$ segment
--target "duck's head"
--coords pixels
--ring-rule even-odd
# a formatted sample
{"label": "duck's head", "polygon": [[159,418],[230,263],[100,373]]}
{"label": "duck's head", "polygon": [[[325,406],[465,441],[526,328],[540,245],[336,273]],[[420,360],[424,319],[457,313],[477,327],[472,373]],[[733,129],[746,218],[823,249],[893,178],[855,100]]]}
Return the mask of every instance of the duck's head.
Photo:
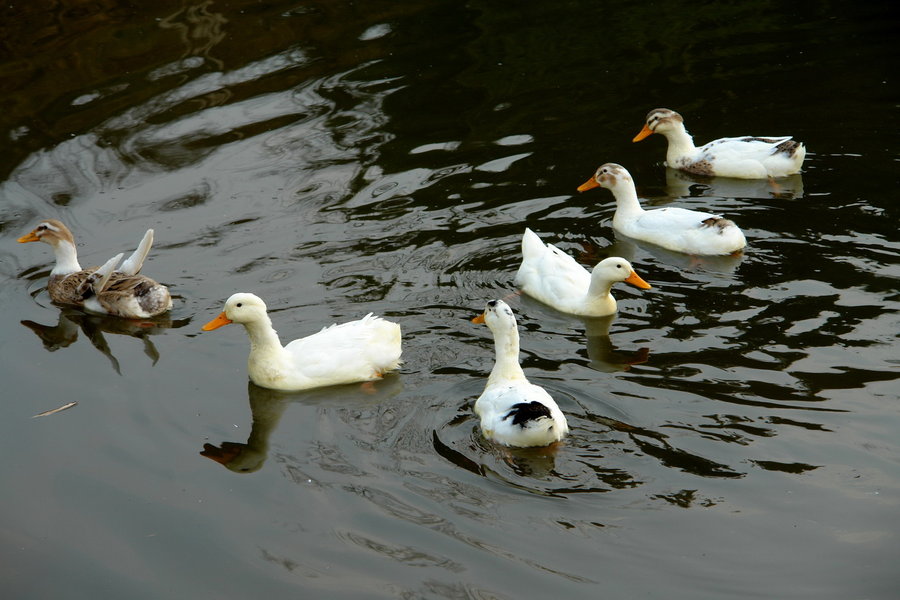
{"label": "duck's head", "polygon": [[257,321],[265,318],[267,310],[266,305],[262,299],[252,293],[235,293],[227,300],[223,311],[214,319],[203,326],[201,330],[210,331],[231,323],[243,324]]}
{"label": "duck's head", "polygon": [[628,171],[620,165],[613,163],[606,163],[598,168],[593,177],[577,188],[580,193],[598,187],[602,187],[613,190],[619,185],[628,184],[633,184],[632,179]]}
{"label": "duck's head", "polygon": [[484,312],[471,320],[474,323],[485,323],[489,328],[493,332],[504,329],[516,329],[516,320],[513,312],[509,306],[502,300],[497,299],[487,302]]}
{"label": "duck's head", "polygon": [[70,230],[60,221],[53,219],[48,219],[41,222],[29,233],[18,238],[18,243],[36,242],[41,241],[49,244],[54,247],[62,242],[66,242],[74,246],[74,239]]}
{"label": "duck's head", "polygon": [[638,142],[655,133],[659,133],[664,134],[679,127],[683,127],[683,119],[680,114],[672,110],[664,108],[658,108],[650,111],[647,116],[645,124],[640,132],[633,138],[633,142]]}
{"label": "duck's head", "polygon": [[617,257],[611,257],[605,259],[596,265],[592,272],[592,277],[614,282],[617,281],[622,281],[642,289],[650,289],[652,286],[642,279],[634,270],[630,262],[623,258]]}

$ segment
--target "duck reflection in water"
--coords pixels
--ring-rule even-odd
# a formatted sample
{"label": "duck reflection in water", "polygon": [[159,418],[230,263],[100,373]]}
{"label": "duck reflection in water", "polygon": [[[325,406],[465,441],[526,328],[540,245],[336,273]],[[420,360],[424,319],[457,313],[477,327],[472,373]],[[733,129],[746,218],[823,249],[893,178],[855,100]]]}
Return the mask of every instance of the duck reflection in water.
{"label": "duck reflection in water", "polygon": [[261,469],[268,457],[272,432],[276,430],[286,408],[293,403],[332,405],[356,401],[370,403],[377,402],[396,395],[402,388],[402,379],[394,375],[387,375],[382,380],[353,384],[339,385],[297,392],[288,392],[264,388],[248,381],[248,392],[252,423],[251,431],[245,443],[225,441],[218,446],[204,442],[203,449],[199,454],[221,464],[229,470],[238,473],[252,473]]}
{"label": "duck reflection in water", "polygon": [[585,317],[570,315],[559,311],[538,301],[523,295],[522,304],[529,314],[543,314],[541,322],[559,328],[577,327],[575,323],[580,322],[584,329],[586,350],[590,368],[607,373],[627,371],[635,365],[645,363],[650,359],[650,348],[642,347],[632,351],[624,351],[617,348],[612,342],[610,334],[610,327],[617,317],[618,313],[602,317]]}
{"label": "duck reflection in water", "polygon": [[162,334],[165,330],[182,327],[188,323],[188,319],[174,320],[168,315],[144,319],[126,319],[110,316],[89,314],[73,308],[60,308],[57,325],[45,325],[29,320],[22,320],[21,324],[33,331],[41,340],[45,348],[51,352],[70,346],[77,341],[80,330],[90,341],[93,346],[108,358],[117,374],[121,375],[120,366],[106,339],[105,334],[125,335],[140,339],[144,345],[144,352],[151,360],[154,366],[161,357],[150,336]]}
{"label": "duck reflection in water", "polygon": [[[612,253],[631,261],[641,260],[646,262],[646,258],[640,255],[647,252],[661,263],[677,267],[682,270],[691,271],[701,270],[710,272],[727,274],[734,273],[744,258],[743,251],[736,255],[694,255],[671,251],[651,243],[631,238],[617,231],[614,231],[615,238],[612,244],[603,248],[603,253]],[[583,252],[580,256],[582,260],[591,260],[594,255],[600,252],[592,242],[582,242]]]}
{"label": "duck reflection in water", "polygon": [[710,177],[692,174],[676,169],[666,168],[666,185],[668,195],[674,200],[681,198],[702,197],[737,198],[770,199],[768,198],[787,199],[802,198],[804,192],[802,175],[799,173],[775,179],[739,179],[723,177]]}
{"label": "duck reflection in water", "polygon": [[649,347],[642,347],[633,352],[619,352],[611,341],[609,330],[617,315],[611,315],[606,317],[592,318],[581,318],[585,325],[587,354],[590,361],[590,367],[601,372],[608,372],[629,371],[633,365],[645,363],[649,360],[650,352]]}

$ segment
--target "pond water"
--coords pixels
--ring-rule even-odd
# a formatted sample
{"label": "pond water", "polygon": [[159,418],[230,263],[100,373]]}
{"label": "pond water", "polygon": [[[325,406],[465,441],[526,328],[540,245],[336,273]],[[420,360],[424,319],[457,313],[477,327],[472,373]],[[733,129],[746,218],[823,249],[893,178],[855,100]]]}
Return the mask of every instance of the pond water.
{"label": "pond water", "polygon": [[[3,146],[0,150],[0,290],[4,396],[0,581],[6,598],[308,597],[313,598],[896,598],[900,499],[898,350],[900,255],[896,194],[900,153],[895,12],[874,3],[847,11],[838,3],[660,3],[530,2],[507,6],[484,2],[105,2],[9,4],[0,20]],[[571,434],[556,451],[503,449],[482,440],[471,410],[494,360],[490,332],[469,322],[489,299],[510,296],[525,225],[590,267],[605,256],[625,256],[653,289],[616,286],[619,315],[598,321],[570,317],[520,295],[508,300],[519,318],[525,374],[551,392],[569,419]],[[405,340],[403,369],[377,383],[282,395],[247,384],[247,338],[239,326],[200,333],[235,290],[263,296],[284,341],[372,312],[400,322]],[[85,266],[131,248],[151,226],[157,241],[143,272],[170,286],[176,300],[172,313],[149,324],[102,319],[51,304],[45,288],[53,257],[48,246],[14,241],[47,216],[71,226]],[[698,259],[623,239],[611,232],[612,197],[605,189],[579,194],[574,190],[604,161],[628,167],[646,206],[678,205],[725,214],[741,226],[750,242],[743,257]],[[802,174],[776,183],[691,179],[664,168],[665,142],[657,136],[632,145],[648,110],[661,106],[679,110],[698,143],[729,135],[793,135],[810,149]],[[31,416],[71,402],[76,406],[45,418]]]}

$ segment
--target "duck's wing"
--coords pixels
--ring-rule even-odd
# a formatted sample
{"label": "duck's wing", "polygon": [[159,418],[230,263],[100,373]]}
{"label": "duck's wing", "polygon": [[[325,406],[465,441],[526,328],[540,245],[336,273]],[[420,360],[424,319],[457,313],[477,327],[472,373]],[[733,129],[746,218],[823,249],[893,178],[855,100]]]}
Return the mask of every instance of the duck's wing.
{"label": "duck's wing", "polygon": [[119,268],[119,271],[127,275],[135,275],[139,273],[146,258],[152,246],[154,238],[154,229],[148,229],[137,248],[127,260],[125,260]]}
{"label": "duck's wing", "polygon": [[701,160],[720,161],[750,159],[762,161],[776,153],[783,150],[789,146],[796,146],[797,142],[791,142],[792,136],[759,137],[747,136],[717,139],[699,148]]}
{"label": "duck's wing", "polygon": [[685,230],[698,228],[703,226],[705,221],[709,219],[720,219],[719,215],[675,207],[665,207],[646,211],[633,221],[635,226],[641,230],[650,233],[654,232],[663,235],[671,235]]}
{"label": "duck's wing", "polygon": [[585,294],[590,284],[590,273],[572,257],[553,245],[547,243],[539,256],[533,254],[528,260],[524,260],[516,276],[515,282],[527,293],[546,302],[552,298],[556,299],[570,297],[574,294]]}
{"label": "duck's wing", "polygon": [[294,356],[294,362],[304,375],[311,378],[343,378],[352,374],[364,379],[396,368],[400,365],[401,345],[401,334],[399,325],[369,313],[362,319],[346,323],[331,325],[312,335],[292,341],[284,347]]}
{"label": "duck's wing", "polygon": [[108,286],[117,266],[122,259],[123,253],[119,253],[95,270],[82,280],[77,290],[77,297],[83,300],[89,297],[98,295]]}

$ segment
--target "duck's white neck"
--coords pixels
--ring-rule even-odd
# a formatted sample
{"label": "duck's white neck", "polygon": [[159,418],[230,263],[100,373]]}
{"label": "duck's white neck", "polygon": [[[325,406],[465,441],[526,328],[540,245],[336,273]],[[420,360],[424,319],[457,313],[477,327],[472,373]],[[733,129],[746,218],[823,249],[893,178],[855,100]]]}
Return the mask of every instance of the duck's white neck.
{"label": "duck's white neck", "polygon": [[672,167],[677,167],[677,163],[680,159],[693,158],[697,150],[693,142],[692,136],[688,133],[682,123],[678,123],[674,129],[661,132],[667,139],[668,143],[667,155],[666,156],[668,165]]}
{"label": "duck's white neck", "polygon": [[519,362],[519,336],[517,328],[513,328],[500,331],[494,333],[495,345],[495,363],[488,380],[488,385],[507,380],[526,379]]}
{"label": "duck's white neck", "polygon": [[243,324],[250,340],[251,348],[250,355],[252,360],[255,355],[261,353],[266,354],[283,350],[280,340],[276,331],[272,326],[271,320],[267,315],[263,315],[257,320],[247,322]]}
{"label": "duck's white neck", "polygon": [[77,252],[75,246],[67,240],[60,240],[53,247],[56,261],[55,265],[51,272],[51,275],[66,275],[77,272],[82,270],[77,258]]}
{"label": "duck's white neck", "polygon": [[617,207],[613,220],[613,227],[620,228],[620,222],[628,221],[637,217],[644,212],[640,204],[633,181],[626,179],[623,181],[619,181],[616,186],[611,189],[616,201]]}
{"label": "duck's white neck", "polygon": [[593,276],[585,299],[587,304],[597,309],[602,307],[607,311],[614,312],[616,309],[616,302],[611,293],[613,282],[598,276]]}

